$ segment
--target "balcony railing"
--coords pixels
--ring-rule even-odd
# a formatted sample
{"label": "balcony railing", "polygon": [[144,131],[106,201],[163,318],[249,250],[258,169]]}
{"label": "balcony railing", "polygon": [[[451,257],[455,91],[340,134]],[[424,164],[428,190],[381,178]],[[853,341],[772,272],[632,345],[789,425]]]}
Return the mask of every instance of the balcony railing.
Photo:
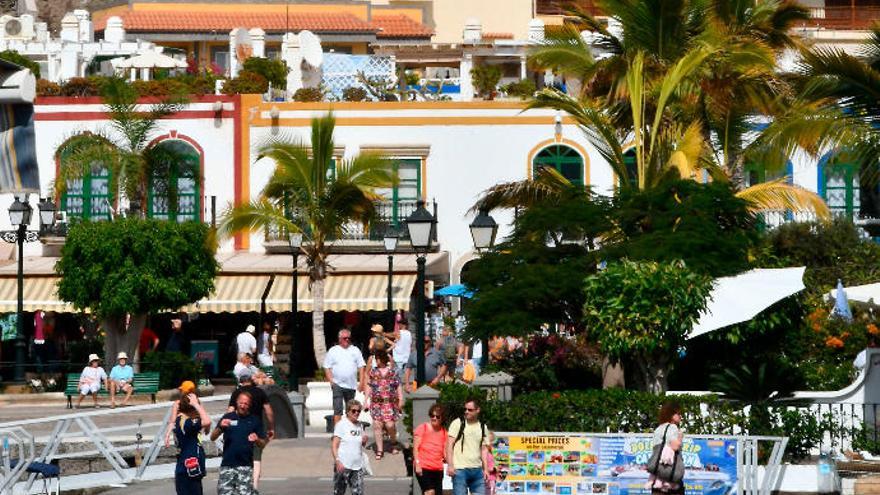
{"label": "balcony railing", "polygon": [[602,15],[598,8],[593,4],[592,0],[537,0],[536,7],[537,14],[542,15],[562,15],[571,13],[575,9],[580,10],[595,16]]}
{"label": "balcony railing", "polygon": [[[406,225],[406,218],[415,211],[418,206],[418,201],[412,200],[402,201],[380,201],[375,203],[376,211],[376,219],[367,226],[356,222],[349,223],[343,227],[341,236],[334,236],[329,240],[338,241],[359,241],[367,243],[381,243],[386,232],[390,226],[397,232],[401,241],[408,241],[409,237]],[[276,229],[267,229],[265,236],[266,242],[286,241],[285,234]],[[437,202],[426,202],[425,207],[437,218]],[[433,241],[437,241],[436,227],[433,234]]]}
{"label": "balcony railing", "polygon": [[865,30],[870,29],[875,22],[880,21],[880,6],[837,6],[815,7],[809,9],[811,20],[806,23],[807,26],[821,27],[828,29],[851,30]]}

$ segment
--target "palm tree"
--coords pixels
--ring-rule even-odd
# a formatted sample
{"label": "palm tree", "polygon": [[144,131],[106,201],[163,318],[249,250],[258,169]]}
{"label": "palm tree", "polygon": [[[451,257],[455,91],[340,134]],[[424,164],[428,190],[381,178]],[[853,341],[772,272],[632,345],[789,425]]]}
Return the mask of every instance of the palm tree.
{"label": "palm tree", "polygon": [[[787,78],[778,74],[776,60],[782,49],[799,46],[787,33],[794,22],[806,18],[807,11],[790,0],[728,1],[598,0],[597,5],[619,22],[622,31],[610,30],[586,13],[577,13],[575,21],[531,52],[531,64],[563,74],[580,83],[580,91],[575,97],[548,90],[539,93],[530,106],[565,110],[578,122],[620,179],[620,187],[646,188],[670,176],[691,177],[701,170],[709,172],[715,180],[731,181],[741,188],[745,164],[757,165],[777,175],[794,149],[815,153],[830,143],[860,139],[850,120],[824,101],[802,99]],[[757,209],[791,209],[827,215],[828,209],[817,195],[777,179],[740,191]],[[626,166],[622,144],[633,141],[637,174],[635,178]],[[594,32],[591,44],[582,37],[581,28]]]}
{"label": "palm tree", "polygon": [[324,283],[329,274],[327,260],[333,239],[341,236],[344,227],[354,221],[367,226],[375,215],[374,201],[381,198],[374,190],[394,186],[397,180],[393,162],[377,154],[363,153],[353,158],[333,163],[335,117],[331,115],[311,120],[311,147],[300,140],[286,137],[269,140],[259,148],[257,160],[267,158],[275,162],[275,169],[259,198],[249,203],[233,207],[225,214],[218,231],[225,235],[257,229],[274,229],[286,233],[302,232],[304,236],[303,249],[306,255],[313,298],[313,340],[316,360],[321,363],[326,353],[324,326]]}
{"label": "palm tree", "polygon": [[110,78],[102,86],[102,98],[109,115],[109,128],[95,133],[84,133],[73,136],[65,144],[61,152],[65,153],[55,185],[56,193],[60,196],[64,194],[71,180],[78,179],[91,174],[95,168],[102,167],[109,171],[111,205],[123,196],[130,201],[132,213],[146,215],[147,202],[145,201],[150,184],[154,187],[154,194],[165,195],[173,212],[176,203],[178,184],[171,177],[173,168],[181,176],[188,176],[200,181],[199,163],[172,147],[149,145],[160,126],[160,119],[180,111],[187,103],[183,96],[174,96],[152,105],[145,111],[139,108],[137,91],[126,81],[119,78]]}

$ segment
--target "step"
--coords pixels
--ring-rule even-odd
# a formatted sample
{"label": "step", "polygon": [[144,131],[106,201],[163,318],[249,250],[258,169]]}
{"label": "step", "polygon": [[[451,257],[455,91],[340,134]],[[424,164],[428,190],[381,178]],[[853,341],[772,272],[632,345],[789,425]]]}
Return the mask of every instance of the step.
{"label": "step", "polygon": [[855,480],[853,495],[880,495],[880,476],[876,475],[869,475]]}

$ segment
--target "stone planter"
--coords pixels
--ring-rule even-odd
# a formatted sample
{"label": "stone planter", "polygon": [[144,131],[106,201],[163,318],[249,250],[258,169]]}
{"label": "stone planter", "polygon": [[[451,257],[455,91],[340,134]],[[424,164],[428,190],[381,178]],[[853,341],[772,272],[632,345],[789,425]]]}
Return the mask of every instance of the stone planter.
{"label": "stone planter", "polygon": [[[333,414],[332,392],[330,383],[325,381],[319,382],[308,382],[306,385],[308,392],[305,402],[305,406],[307,411],[308,425],[315,427],[323,427],[325,424],[325,417]],[[368,412],[365,407],[358,420],[370,425],[372,421]],[[355,399],[365,405],[365,395],[360,391],[355,394]]]}

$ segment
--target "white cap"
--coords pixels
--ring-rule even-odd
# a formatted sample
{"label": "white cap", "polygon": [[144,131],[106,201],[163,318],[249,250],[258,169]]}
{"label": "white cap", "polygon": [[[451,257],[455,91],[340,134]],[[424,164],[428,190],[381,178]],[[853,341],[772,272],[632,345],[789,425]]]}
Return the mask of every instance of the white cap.
{"label": "white cap", "polygon": [[94,361],[99,361],[101,360],[99,356],[97,354],[91,353],[88,358],[88,362],[90,363]]}
{"label": "white cap", "polygon": [[127,353],[123,352],[119,352],[117,356],[117,361],[123,359],[129,359]]}
{"label": "white cap", "polygon": [[252,324],[250,325],[248,325],[246,329],[246,332],[253,334],[255,333],[256,329],[254,325]]}

